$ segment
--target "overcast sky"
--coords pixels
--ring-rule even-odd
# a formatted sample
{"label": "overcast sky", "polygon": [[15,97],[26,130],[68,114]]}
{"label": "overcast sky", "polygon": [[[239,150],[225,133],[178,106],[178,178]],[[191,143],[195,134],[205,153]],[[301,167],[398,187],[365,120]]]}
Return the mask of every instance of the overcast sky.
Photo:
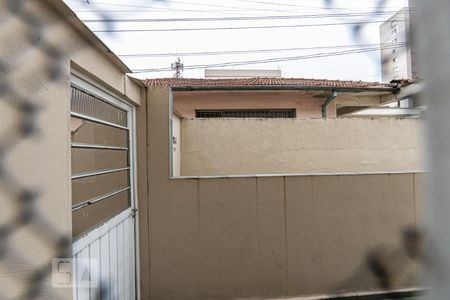
{"label": "overcast sky", "polygon": [[[336,56],[337,52],[374,49],[379,42],[379,21],[387,20],[394,12],[407,5],[408,0],[386,0],[383,12],[376,15],[369,14],[375,11],[380,0],[337,0],[331,1],[317,0],[230,0],[226,1],[216,0],[90,0],[88,5],[85,0],[65,0],[83,21],[101,19],[106,16],[116,22],[104,23],[86,22],[93,31],[128,30],[164,30],[164,31],[118,32],[95,32],[117,55],[152,54],[178,54],[185,67],[183,77],[204,78],[204,68],[188,69],[192,66],[214,65],[232,62],[247,62],[265,60],[270,62],[219,68],[256,69],[281,69],[284,77],[293,77],[373,81],[381,81],[380,55],[379,51],[342,55]],[[152,57],[120,57],[132,70],[167,69],[177,59],[176,55]],[[176,19],[197,18],[220,18],[259,17],[261,16],[296,16],[296,19],[270,19],[236,20],[180,21]],[[272,51],[232,54],[184,56],[185,53],[286,49],[294,48],[297,50]],[[139,73],[135,76],[141,78],[173,77],[173,71]],[[224,28],[222,27],[267,27],[254,29],[165,31],[177,29]],[[337,23],[357,23],[364,22],[360,36],[354,36],[354,25],[322,25]],[[117,22],[117,19],[146,19],[146,22]],[[155,19],[173,19],[169,22],[149,22]],[[304,59],[317,54],[326,57]],[[273,26],[293,26],[291,27],[273,28]],[[326,5],[332,2],[331,7]]]}

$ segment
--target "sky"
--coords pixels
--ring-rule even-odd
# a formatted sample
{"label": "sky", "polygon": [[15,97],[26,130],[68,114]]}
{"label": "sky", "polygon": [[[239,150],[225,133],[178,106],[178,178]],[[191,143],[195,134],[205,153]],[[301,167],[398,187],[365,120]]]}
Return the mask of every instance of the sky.
{"label": "sky", "polygon": [[[381,67],[379,47],[379,25],[400,9],[408,5],[408,0],[385,0],[382,8],[378,9],[381,0],[265,0],[114,0],[64,0],[81,19],[134,71],[137,78],[154,78],[173,77],[174,72],[170,70],[171,64],[179,57],[184,66],[183,78],[203,78],[205,66],[223,69],[280,69],[283,77],[375,81],[381,81]],[[355,28],[358,23],[362,25],[359,34],[355,35]],[[337,23],[347,23],[339,25],[329,25]],[[232,27],[236,29],[219,29]]]}

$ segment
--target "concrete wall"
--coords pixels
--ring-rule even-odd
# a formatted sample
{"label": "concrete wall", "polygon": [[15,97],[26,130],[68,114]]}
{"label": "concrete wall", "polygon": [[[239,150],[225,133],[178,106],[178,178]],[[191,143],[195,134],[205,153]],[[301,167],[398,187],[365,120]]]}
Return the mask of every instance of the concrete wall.
{"label": "concrete wall", "polygon": [[147,119],[147,90],[143,89],[141,91],[141,106],[137,107],[136,112],[137,126],[136,131],[137,152],[136,150],[137,160],[137,186],[138,208],[138,233],[137,231],[138,243],[139,259],[138,263],[140,291],[141,299],[149,299],[149,266],[150,262],[149,249],[149,216],[148,212],[149,206],[148,196],[149,198],[148,171],[148,156],[147,133],[147,128],[148,124]]}
{"label": "concrete wall", "polygon": [[[60,15],[70,16],[67,11],[55,10],[57,1],[5,1],[0,1],[0,60],[2,81],[0,107],[0,144],[6,152],[1,161],[2,168],[9,177],[0,176],[0,197],[2,205],[0,216],[0,224],[2,232],[0,243],[2,250],[0,265],[0,299],[72,299],[72,289],[56,289],[51,286],[51,259],[59,256],[71,257],[71,188],[70,181],[71,167],[69,118],[70,114],[70,73],[75,67],[84,74],[90,76],[117,93],[126,96],[131,102],[140,103],[141,88],[126,77],[122,67],[109,58],[107,53],[91,43],[77,30],[63,20]],[[18,103],[24,98],[37,108],[35,121],[36,127],[34,132],[29,136],[20,135],[20,129],[31,121],[31,115],[26,115],[27,109],[20,113],[7,103]],[[14,178],[23,189],[32,191],[33,199],[20,201],[20,196],[10,192],[20,192],[8,178]],[[55,63],[58,54],[51,52],[52,47],[63,51],[60,59]],[[32,218],[27,222],[26,214],[16,216],[22,211],[31,211]],[[17,13],[13,13],[6,4],[17,4]],[[9,227],[13,229],[10,234],[3,235]],[[61,247],[65,240],[67,247]],[[25,116],[25,124],[21,118]]]}
{"label": "concrete wall", "polygon": [[148,230],[149,250],[149,275],[150,299],[224,299],[261,298],[291,295],[331,294],[353,291],[373,291],[381,289],[367,265],[368,253],[379,250],[393,269],[392,288],[415,287],[416,270],[415,265],[405,254],[401,245],[401,231],[406,225],[416,225],[416,209],[421,200],[420,174],[407,173],[401,174],[260,177],[169,179],[168,131],[169,127],[169,91],[165,87],[149,89],[147,114],[148,120],[148,213],[149,225],[143,231]]}
{"label": "concrete wall", "polygon": [[317,173],[374,172],[406,172],[423,169],[423,156],[424,144],[422,140],[422,121],[417,119],[334,119],[322,120],[270,119],[184,119],[182,125],[182,175],[189,176],[256,174],[294,174]]}
{"label": "concrete wall", "polygon": [[[176,91],[174,94],[174,108],[185,118],[195,118],[195,109],[270,109],[295,108],[297,111],[297,118],[322,118],[322,106],[329,93],[301,91]],[[332,102],[328,108],[328,117],[332,118],[336,118],[336,102]],[[320,93],[322,97],[317,97]]]}

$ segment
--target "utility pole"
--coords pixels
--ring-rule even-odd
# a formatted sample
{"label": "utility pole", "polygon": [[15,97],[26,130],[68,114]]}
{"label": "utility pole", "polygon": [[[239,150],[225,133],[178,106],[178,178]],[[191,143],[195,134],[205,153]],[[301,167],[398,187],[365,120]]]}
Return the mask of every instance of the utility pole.
{"label": "utility pole", "polygon": [[183,68],[184,70],[184,66],[183,62],[182,64],[180,59],[178,56],[178,59],[173,63],[171,65],[172,70],[175,71],[174,76],[174,78],[182,78]]}

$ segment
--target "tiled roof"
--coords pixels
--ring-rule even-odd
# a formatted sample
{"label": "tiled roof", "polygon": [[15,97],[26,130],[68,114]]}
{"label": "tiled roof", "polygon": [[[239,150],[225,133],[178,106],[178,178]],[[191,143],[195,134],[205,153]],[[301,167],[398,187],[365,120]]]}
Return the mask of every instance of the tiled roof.
{"label": "tiled roof", "polygon": [[201,79],[179,78],[163,78],[159,79],[147,79],[142,82],[147,86],[154,87],[159,86],[182,87],[236,87],[243,86],[248,87],[255,86],[295,86],[316,87],[333,88],[378,89],[388,89],[397,88],[398,84],[387,84],[375,82],[351,81],[316,79],[290,78],[259,78],[237,79]]}

